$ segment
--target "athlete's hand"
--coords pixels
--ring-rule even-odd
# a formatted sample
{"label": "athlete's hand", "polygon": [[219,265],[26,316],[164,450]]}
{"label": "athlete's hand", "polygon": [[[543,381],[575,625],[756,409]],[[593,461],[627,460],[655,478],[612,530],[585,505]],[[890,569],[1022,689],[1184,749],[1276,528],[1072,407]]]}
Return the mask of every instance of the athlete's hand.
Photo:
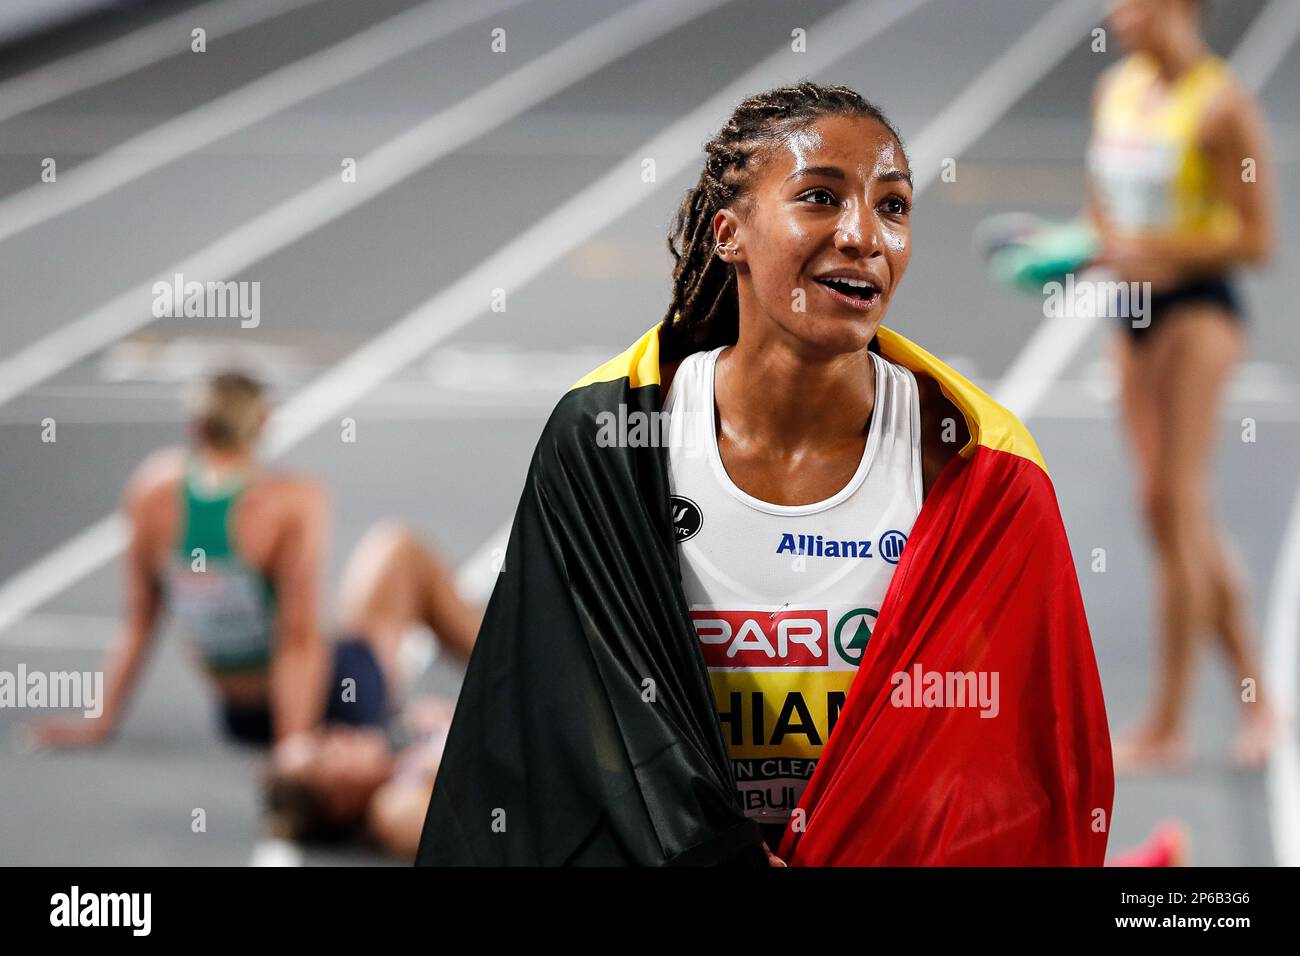
{"label": "athlete's hand", "polygon": [[769,867],[787,867],[786,863],[772,852],[765,841],[762,845],[762,847],[767,857]]}
{"label": "athlete's hand", "polygon": [[1178,284],[1181,277],[1179,270],[1167,259],[1152,254],[1150,244],[1131,237],[1124,237],[1111,233],[1102,233],[1100,253],[1093,259],[1093,264],[1104,267],[1114,272],[1121,282],[1150,282],[1152,292],[1164,291]]}
{"label": "athlete's hand", "polygon": [[32,722],[26,729],[31,745],[39,747],[49,747],[62,749],[85,748],[101,746],[111,739],[114,729],[110,721],[101,718],[49,718]]}

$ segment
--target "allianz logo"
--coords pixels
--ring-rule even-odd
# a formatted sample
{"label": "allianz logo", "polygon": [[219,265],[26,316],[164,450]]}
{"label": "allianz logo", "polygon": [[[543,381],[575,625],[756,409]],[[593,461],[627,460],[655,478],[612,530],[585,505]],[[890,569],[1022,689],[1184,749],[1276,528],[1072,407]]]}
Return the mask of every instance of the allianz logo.
{"label": "allianz logo", "polygon": [[878,539],[833,539],[818,535],[787,533],[781,534],[775,553],[816,557],[867,559],[878,557],[891,564],[898,564],[907,538],[903,532],[892,529],[884,532]]}

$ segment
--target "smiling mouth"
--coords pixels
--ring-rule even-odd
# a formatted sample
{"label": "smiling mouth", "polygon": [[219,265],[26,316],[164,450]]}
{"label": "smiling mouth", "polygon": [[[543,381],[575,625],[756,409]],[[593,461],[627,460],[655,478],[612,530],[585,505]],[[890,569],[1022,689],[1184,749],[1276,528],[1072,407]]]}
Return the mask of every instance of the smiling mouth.
{"label": "smiling mouth", "polygon": [[855,308],[861,309],[870,308],[879,300],[880,290],[874,283],[868,280],[852,280],[836,278],[817,278],[816,282],[831,293],[838,300]]}

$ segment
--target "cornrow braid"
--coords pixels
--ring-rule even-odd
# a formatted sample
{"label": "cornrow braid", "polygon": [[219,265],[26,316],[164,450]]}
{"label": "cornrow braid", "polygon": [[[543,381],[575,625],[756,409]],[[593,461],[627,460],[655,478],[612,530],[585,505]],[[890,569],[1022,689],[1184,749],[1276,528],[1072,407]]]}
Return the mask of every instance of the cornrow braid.
{"label": "cornrow braid", "polygon": [[826,86],[807,81],[758,93],[741,102],[718,134],[705,144],[706,160],[697,185],[686,193],[675,214],[666,242],[674,260],[672,298],[665,316],[660,345],[667,359],[737,341],[739,330],[739,311],[734,268],[717,255],[711,223],[718,210],[735,205],[748,213],[753,169],[765,158],[770,149],[824,115],[867,117],[884,125],[901,145],[901,138],[881,110],[852,89],[841,86]]}

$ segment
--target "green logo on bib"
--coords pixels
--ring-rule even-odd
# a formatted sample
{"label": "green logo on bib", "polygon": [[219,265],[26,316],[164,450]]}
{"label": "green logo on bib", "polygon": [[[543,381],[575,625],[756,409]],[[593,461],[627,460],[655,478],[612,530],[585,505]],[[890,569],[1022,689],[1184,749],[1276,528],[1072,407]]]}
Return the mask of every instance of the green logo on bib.
{"label": "green logo on bib", "polygon": [[834,637],[836,650],[844,661],[856,667],[860,663],[871,634],[871,627],[878,616],[877,611],[869,608],[857,608],[844,615],[836,626]]}

